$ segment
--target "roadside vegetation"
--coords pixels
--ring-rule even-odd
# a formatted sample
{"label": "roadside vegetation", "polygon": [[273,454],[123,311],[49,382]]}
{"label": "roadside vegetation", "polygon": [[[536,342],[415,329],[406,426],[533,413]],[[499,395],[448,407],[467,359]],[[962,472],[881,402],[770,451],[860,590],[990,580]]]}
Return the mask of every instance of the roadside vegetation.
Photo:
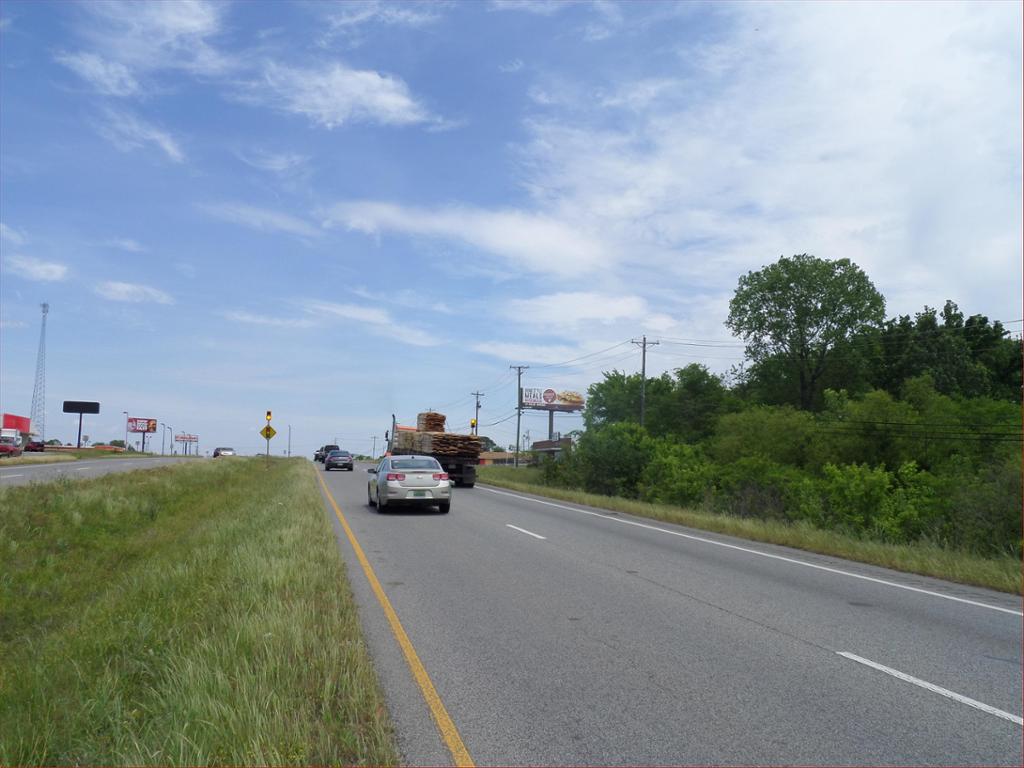
{"label": "roadside vegetation", "polygon": [[76,460],[149,458],[160,457],[160,453],[143,453],[135,451],[123,452],[89,448],[69,450],[56,450],[50,449],[44,452],[24,452],[20,457],[4,458],[0,463],[0,467],[22,464],[39,464],[63,462]]}
{"label": "roadside vegetation", "polygon": [[0,764],[196,765],[201,764],[395,764],[398,758],[382,695],[362,638],[355,606],[321,499],[305,460],[230,459],[186,464],[83,481],[62,481],[0,490]]}
{"label": "roadside vegetation", "polygon": [[[598,506],[608,506],[610,496],[634,504],[629,511],[679,521],[684,509],[689,524],[1007,591],[1020,592],[1022,543],[1021,442],[1021,341],[983,315],[965,316],[951,300],[939,312],[927,306],[918,315],[884,319],[884,300],[859,267],[844,259],[832,262],[800,254],[741,277],[726,323],[742,341],[747,361],[722,378],[695,363],[647,380],[644,427],[639,422],[642,377],[615,370],[589,387],[584,429],[572,451],[558,461],[541,461],[537,471],[513,474],[486,467],[481,479],[564,492],[597,494]],[[662,340],[683,354],[720,343],[691,340]]]}

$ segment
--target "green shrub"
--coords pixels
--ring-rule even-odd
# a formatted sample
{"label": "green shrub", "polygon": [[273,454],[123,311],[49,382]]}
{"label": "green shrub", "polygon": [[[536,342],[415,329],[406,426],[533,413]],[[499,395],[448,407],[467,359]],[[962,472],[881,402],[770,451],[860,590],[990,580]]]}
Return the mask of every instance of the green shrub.
{"label": "green shrub", "polygon": [[893,486],[874,522],[876,538],[895,543],[908,543],[926,536],[933,538],[939,533],[943,509],[938,500],[936,484],[932,475],[919,469],[915,462],[905,462],[895,473]]}
{"label": "green shrub", "polygon": [[765,519],[792,519],[801,502],[800,491],[804,490],[805,474],[796,469],[779,464],[761,456],[749,456],[719,467],[711,500],[713,508],[721,512],[738,516]]}
{"label": "green shrub", "polygon": [[741,412],[726,414],[719,419],[714,437],[711,442],[711,456],[721,464],[729,464],[744,458],[760,456],[773,462],[802,468],[806,466],[809,458],[808,451],[816,432],[816,425],[812,414],[786,406],[757,406]]}
{"label": "green shrub", "polygon": [[843,465],[825,464],[821,486],[824,498],[823,519],[817,523],[825,527],[836,528],[855,533],[863,532],[872,528],[886,501],[892,482],[891,476],[883,467],[872,468],[865,464],[853,464]]}
{"label": "green shrub", "polygon": [[648,464],[640,482],[640,498],[646,501],[684,506],[693,506],[703,501],[712,484],[713,478],[713,466],[699,448],[686,444],[674,444],[668,441],[657,441],[654,455]]}
{"label": "green shrub", "polygon": [[619,423],[596,429],[588,430],[582,437],[574,451],[582,487],[587,491],[607,495],[618,495],[630,498],[637,498],[642,475],[655,452],[655,442],[641,426],[631,423]]}
{"label": "green shrub", "polygon": [[947,532],[950,544],[958,548],[979,553],[996,555],[1010,553],[1018,557],[1022,556],[1022,517],[1021,454],[1015,453],[975,474],[961,471],[951,475],[948,510]]}

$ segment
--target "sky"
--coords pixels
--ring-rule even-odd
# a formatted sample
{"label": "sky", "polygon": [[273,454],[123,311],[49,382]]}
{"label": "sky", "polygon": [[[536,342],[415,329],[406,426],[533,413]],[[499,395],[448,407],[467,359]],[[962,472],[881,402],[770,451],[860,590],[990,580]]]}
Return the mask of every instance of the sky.
{"label": "sky", "polygon": [[[1022,314],[1022,3],[808,3],[504,2],[5,2],[0,5],[0,411],[30,414],[43,302],[47,302],[46,437],[73,441],[78,419],[60,411],[63,399],[100,401],[82,430],[95,441],[124,438],[125,412],[200,436],[201,451],[230,445],[244,453],[261,451],[265,410],[273,410],[273,451],[305,454],[328,442],[367,454],[395,417],[411,424],[420,410],[441,409],[453,431],[467,431],[479,390],[481,433],[506,446],[515,442],[516,365],[524,365],[523,386],[583,391],[610,369],[639,372],[641,336],[661,342],[647,351],[650,376],[697,362],[720,374],[742,361],[742,344],[723,326],[739,276],[797,252],[856,261],[886,298],[888,317],[951,300],[1019,331]],[[522,431],[544,438],[547,414],[526,411]],[[558,414],[556,431],[580,428],[579,416]]]}

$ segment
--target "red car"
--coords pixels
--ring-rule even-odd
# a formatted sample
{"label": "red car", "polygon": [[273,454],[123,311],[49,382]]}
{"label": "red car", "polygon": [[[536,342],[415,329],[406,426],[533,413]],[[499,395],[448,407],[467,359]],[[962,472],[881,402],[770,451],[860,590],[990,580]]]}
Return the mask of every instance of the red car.
{"label": "red car", "polygon": [[24,450],[26,452],[45,452],[45,444],[40,441],[31,441],[25,445]]}
{"label": "red car", "polygon": [[4,436],[0,438],[0,458],[7,457],[16,457],[21,456],[22,450],[16,438]]}

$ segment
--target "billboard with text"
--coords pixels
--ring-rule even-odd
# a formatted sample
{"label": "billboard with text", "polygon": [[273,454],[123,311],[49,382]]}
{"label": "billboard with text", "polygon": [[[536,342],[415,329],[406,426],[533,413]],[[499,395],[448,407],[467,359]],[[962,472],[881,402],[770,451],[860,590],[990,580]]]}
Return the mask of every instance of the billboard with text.
{"label": "billboard with text", "polygon": [[520,400],[522,408],[540,410],[567,412],[583,410],[585,403],[585,399],[581,393],[571,390],[558,390],[551,388],[524,388],[520,392]]}
{"label": "billboard with text", "polygon": [[155,433],[157,430],[157,419],[130,417],[128,420],[128,431],[135,433]]}

